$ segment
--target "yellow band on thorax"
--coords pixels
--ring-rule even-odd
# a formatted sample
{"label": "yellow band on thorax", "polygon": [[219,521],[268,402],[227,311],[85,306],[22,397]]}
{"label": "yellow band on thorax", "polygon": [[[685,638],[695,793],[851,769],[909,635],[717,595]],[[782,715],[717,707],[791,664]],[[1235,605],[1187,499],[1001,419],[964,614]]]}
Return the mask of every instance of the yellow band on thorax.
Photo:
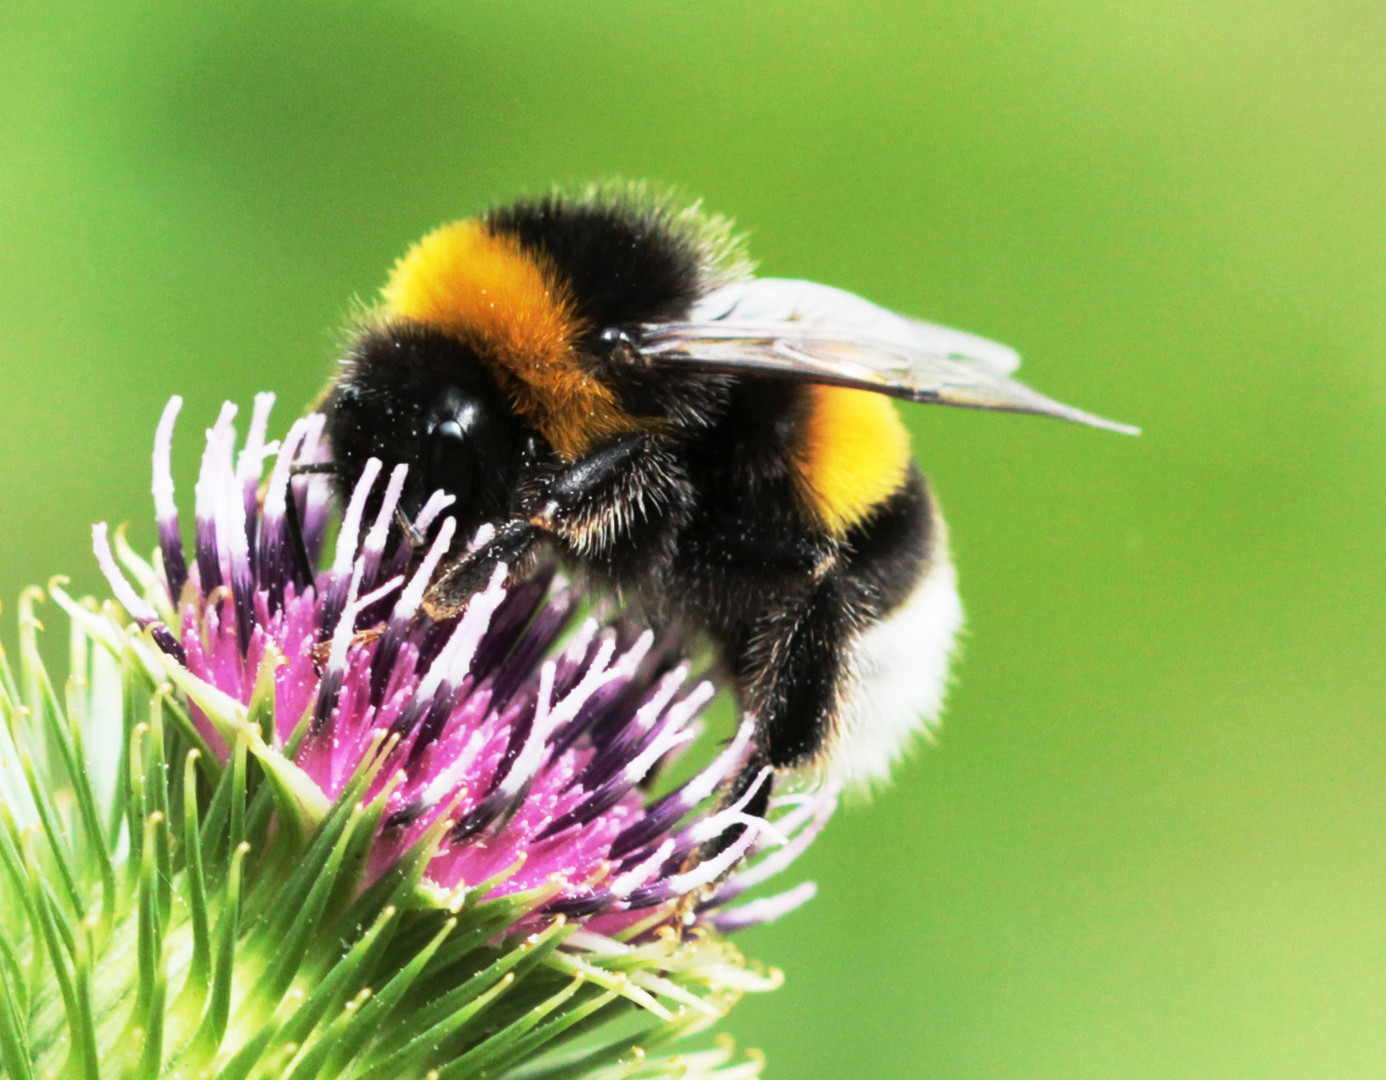
{"label": "yellow band on thorax", "polygon": [[469,219],[440,227],[420,240],[397,262],[383,293],[387,317],[404,319],[447,332],[467,342],[490,367],[519,413],[545,436],[557,453],[570,460],[583,456],[599,439],[639,431],[640,426],[622,409],[609,389],[586,372],[575,343],[585,328],[577,318],[571,298],[552,267],[522,249],[513,237],[493,232],[481,220]]}

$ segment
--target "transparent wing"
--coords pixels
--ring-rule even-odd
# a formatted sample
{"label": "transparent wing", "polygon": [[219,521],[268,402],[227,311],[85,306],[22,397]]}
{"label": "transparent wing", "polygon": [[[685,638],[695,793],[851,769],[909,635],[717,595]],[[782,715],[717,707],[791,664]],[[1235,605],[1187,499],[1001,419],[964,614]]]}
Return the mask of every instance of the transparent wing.
{"label": "transparent wing", "polygon": [[695,305],[687,322],[643,326],[638,349],[645,362],[713,372],[762,374],[869,390],[913,401],[1045,415],[1128,434],[1139,430],[1059,403],[1008,377],[1019,365],[1019,356],[1007,347],[973,335],[898,315],[845,291],[810,282],[779,279],[754,279],[717,289]]}

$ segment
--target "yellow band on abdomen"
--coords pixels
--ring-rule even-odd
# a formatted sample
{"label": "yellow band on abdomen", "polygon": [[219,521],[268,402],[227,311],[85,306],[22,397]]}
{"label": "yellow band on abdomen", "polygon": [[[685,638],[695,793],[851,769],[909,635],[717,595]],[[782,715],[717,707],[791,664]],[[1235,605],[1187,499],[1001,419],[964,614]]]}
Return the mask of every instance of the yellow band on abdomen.
{"label": "yellow band on abdomen", "polygon": [[834,536],[842,537],[903,485],[910,461],[910,437],[890,399],[870,391],[816,385],[806,388],[810,405],[797,433],[794,450],[800,496],[813,517]]}

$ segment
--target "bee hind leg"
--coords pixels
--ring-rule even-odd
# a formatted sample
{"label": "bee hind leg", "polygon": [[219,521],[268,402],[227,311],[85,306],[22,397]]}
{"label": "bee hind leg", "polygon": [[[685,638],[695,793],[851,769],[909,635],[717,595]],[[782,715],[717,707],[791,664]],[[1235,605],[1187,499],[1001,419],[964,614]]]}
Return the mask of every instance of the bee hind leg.
{"label": "bee hind leg", "polygon": [[761,718],[756,738],[765,760],[778,772],[820,766],[850,676],[849,645],[858,620],[838,571],[830,570],[815,580],[807,596],[798,604],[770,606],[760,617],[736,669],[744,696]]}
{"label": "bee hind leg", "polygon": [[[743,707],[756,710],[758,722],[750,752],[723,789],[721,803],[724,808],[740,805],[741,814],[765,818],[774,788],[786,771],[819,769],[835,723],[849,667],[848,644],[854,620],[837,573],[829,569],[800,603],[785,606],[778,599],[757,621],[743,655],[735,662]],[[697,860],[712,858],[741,837],[747,825],[733,824],[697,851]],[[767,767],[773,770],[771,777],[762,777]]]}
{"label": "bee hind leg", "polygon": [[[767,758],[759,748],[752,745],[745,759],[729,778],[720,796],[718,809],[738,808],[741,815],[765,819],[775,782],[774,775],[764,776],[768,766]],[[684,863],[686,869],[719,855],[740,838],[749,826],[741,821],[725,827],[718,835],[705,841],[692,851]]]}

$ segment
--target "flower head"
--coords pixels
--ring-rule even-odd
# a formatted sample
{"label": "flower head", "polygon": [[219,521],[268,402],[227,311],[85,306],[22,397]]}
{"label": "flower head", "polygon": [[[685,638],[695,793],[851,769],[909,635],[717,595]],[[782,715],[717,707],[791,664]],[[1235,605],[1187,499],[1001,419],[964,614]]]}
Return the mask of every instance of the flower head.
{"label": "flower head", "polygon": [[[791,863],[821,829],[835,805],[832,792],[772,800],[770,821],[744,811],[766,774],[737,800],[726,795],[752,737],[749,718],[700,768],[676,760],[693,743],[714,688],[674,655],[679,644],[639,630],[545,566],[510,585],[503,567],[454,622],[436,624],[418,614],[430,576],[457,545],[446,497],[435,495],[394,544],[390,535],[406,472],[370,463],[337,518],[318,415],[295,421],[280,444],[266,441],[272,397],[261,394],[239,449],[229,404],[209,431],[196,488],[192,545],[184,548],[170,468],[176,397],[156,433],[153,480],[160,549],[151,565],[100,524],[93,532],[97,559],[124,611],[75,602],[57,582],[49,590],[76,623],[67,715],[58,704],[32,644],[34,621],[25,606],[21,678],[0,668],[0,816],[0,903],[26,897],[0,930],[0,958],[19,981],[0,980],[0,1060],[21,1077],[61,1061],[86,1075],[373,1076],[599,1076],[754,1076],[758,1063],[731,1064],[727,1049],[676,1059],[649,1052],[719,1017],[742,991],[773,987],[779,977],[749,969],[724,933],[779,916],[812,896],[811,884],[745,903],[744,894]],[[83,746],[115,738],[111,766],[86,769]],[[38,998],[64,1003],[35,1028],[16,1022]],[[83,810],[75,816],[54,809],[65,799]],[[408,532],[431,538],[414,551]]]}
{"label": "flower head", "polygon": [[[184,555],[169,465],[177,397],[166,408],[156,439],[154,488],[168,605],[166,623],[153,604],[125,595],[133,614],[191,677],[247,706],[265,679],[273,678],[273,741],[331,802],[366,768],[372,773],[364,799],[384,799],[381,824],[371,855],[371,878],[442,827],[423,876],[442,891],[489,884],[488,896],[545,893],[534,914],[566,914],[607,932],[682,920],[726,927],[759,921],[810,895],[805,887],[749,912],[724,909],[746,882],[730,872],[752,853],[790,846],[790,836],[812,837],[832,807],[831,795],[802,801],[771,824],[742,810],[770,774],[762,773],[738,801],[724,806],[719,796],[742,764],[753,727],[749,717],[711,763],[658,799],[648,786],[698,734],[698,716],[715,692],[647,632],[579,617],[581,589],[556,577],[551,566],[508,588],[504,566],[454,623],[437,624],[419,616],[424,590],[455,539],[448,498],[438,492],[412,524],[418,535],[433,535],[425,550],[388,543],[407,469],[369,461],[342,514],[330,559],[324,558],[332,505],[327,478],[310,470],[329,458],[319,414],[296,421],[281,444],[265,442],[272,396],[260,395],[244,446],[235,454],[234,407],[228,404],[209,433],[198,482],[194,551]],[[193,710],[200,731],[219,758],[227,755],[227,737],[208,712]],[[96,552],[118,595],[130,592],[97,525]],[[260,500],[261,477],[271,456],[275,460]]]}

